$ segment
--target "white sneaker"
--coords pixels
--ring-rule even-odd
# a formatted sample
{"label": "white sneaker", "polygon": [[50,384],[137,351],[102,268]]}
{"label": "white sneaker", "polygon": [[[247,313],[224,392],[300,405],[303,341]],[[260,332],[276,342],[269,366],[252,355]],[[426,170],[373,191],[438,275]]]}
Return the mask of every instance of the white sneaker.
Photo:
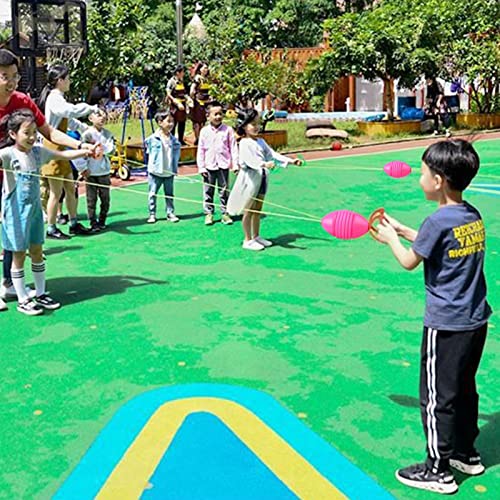
{"label": "white sneaker", "polygon": [[[17,294],[13,285],[9,286],[11,287],[6,287],[5,285],[1,285],[0,290],[0,298],[2,299],[17,298]],[[26,289],[26,293],[30,299],[34,298],[36,295],[36,291],[27,286],[24,288]]]}
{"label": "white sneaker", "polygon": [[44,309],[39,305],[38,305],[36,301],[32,299],[29,299],[24,302],[18,304],[17,309],[20,312],[27,315],[32,316],[40,315],[44,313]]}
{"label": "white sneaker", "polygon": [[171,213],[167,215],[166,220],[170,222],[175,223],[179,222],[180,220],[175,214]]}
{"label": "white sneaker", "polygon": [[8,309],[8,308],[5,302],[1,299],[0,300],[0,311],[4,311]]}
{"label": "white sneaker", "polygon": [[261,244],[255,240],[247,240],[249,241],[244,241],[242,247],[244,249],[255,251],[260,251],[264,249],[265,247]]}
{"label": "white sneaker", "polygon": [[259,243],[263,246],[267,248],[272,246],[273,244],[272,242],[263,238],[259,236],[258,236],[254,238],[254,242],[255,241]]}

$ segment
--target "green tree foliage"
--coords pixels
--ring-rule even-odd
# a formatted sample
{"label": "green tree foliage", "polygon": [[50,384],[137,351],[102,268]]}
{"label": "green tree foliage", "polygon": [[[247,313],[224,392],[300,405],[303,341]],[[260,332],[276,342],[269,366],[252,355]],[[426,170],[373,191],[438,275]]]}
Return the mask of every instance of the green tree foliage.
{"label": "green tree foliage", "polygon": [[299,0],[276,0],[272,9],[267,14],[265,18],[265,26],[267,33],[267,46],[283,48],[286,47],[301,47],[316,46],[322,41],[323,33],[322,24],[325,20],[339,15],[340,11],[335,2],[331,0],[311,0],[307,1]]}
{"label": "green tree foliage", "polygon": [[465,76],[471,87],[471,97],[479,111],[494,110],[498,104],[499,70],[500,3],[496,0],[479,0],[473,3],[466,0],[384,0],[372,9],[357,13],[349,13],[326,21],[323,26],[329,35],[331,49],[309,65],[306,78],[313,94],[321,98],[339,77],[351,74],[362,75],[369,79],[380,78],[386,82],[388,111],[391,117],[393,100],[391,80],[397,79],[400,86],[410,88],[424,75],[450,79]]}
{"label": "green tree foliage", "polygon": [[234,58],[214,67],[212,73],[212,80],[214,84],[213,93],[214,97],[224,103],[242,106],[246,106],[250,103],[255,104],[257,100],[268,95],[278,98],[284,103],[293,104],[301,104],[303,98],[294,65],[288,62],[259,60],[252,55],[242,58]]}
{"label": "green tree foliage", "polygon": [[86,94],[93,85],[110,79],[127,80],[132,78],[137,85],[149,85],[157,95],[163,91],[168,76],[175,64],[176,55],[175,32],[175,14],[173,6],[169,4],[148,4],[141,0],[110,0],[91,4],[88,13],[88,29],[89,53],[83,58],[72,76],[74,92]]}
{"label": "green tree foliage", "polygon": [[419,0],[386,0],[374,8],[360,13],[349,13],[325,22],[324,27],[329,36],[331,49],[309,65],[308,76],[314,94],[323,96],[335,81],[340,77],[352,74],[358,75],[363,74],[364,78],[372,79],[381,78],[385,84],[389,118],[393,116],[393,80],[398,79],[401,86],[410,88],[420,79],[423,72],[433,65],[434,51],[422,44],[422,35],[425,30],[425,20],[417,15],[413,9]]}
{"label": "green tree foliage", "polygon": [[438,75],[449,80],[458,77],[465,77],[470,93],[471,104],[474,110],[484,113],[500,111],[500,3],[496,0],[478,0],[474,2],[453,2],[449,0],[442,2],[435,0],[427,0],[429,17],[437,23],[436,18],[441,21],[442,32],[436,35],[439,57]]}

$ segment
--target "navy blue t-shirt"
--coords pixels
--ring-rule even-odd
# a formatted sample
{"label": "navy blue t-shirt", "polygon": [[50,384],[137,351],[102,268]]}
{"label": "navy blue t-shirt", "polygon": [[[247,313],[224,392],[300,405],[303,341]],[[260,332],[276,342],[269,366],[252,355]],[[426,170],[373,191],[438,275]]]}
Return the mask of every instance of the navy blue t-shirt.
{"label": "navy blue t-shirt", "polygon": [[487,290],[483,269],[485,245],[485,228],[479,211],[465,201],[461,204],[444,206],[425,219],[412,246],[413,250],[424,259],[424,273],[426,293],[425,326],[440,330],[461,331],[476,329],[486,323],[491,313],[491,309],[486,299]]}

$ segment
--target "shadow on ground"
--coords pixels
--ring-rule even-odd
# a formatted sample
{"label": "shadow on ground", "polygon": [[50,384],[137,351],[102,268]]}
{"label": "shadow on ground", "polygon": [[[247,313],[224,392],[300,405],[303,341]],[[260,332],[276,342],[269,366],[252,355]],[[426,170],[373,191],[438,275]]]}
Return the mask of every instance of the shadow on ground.
{"label": "shadow on ground", "polygon": [[139,276],[123,275],[116,275],[112,276],[89,276],[58,278],[48,280],[48,288],[53,295],[59,300],[63,306],[77,303],[108,295],[120,294],[125,292],[128,288],[168,284],[167,281],[147,279]]}
{"label": "shadow on ground", "polygon": [[331,239],[314,237],[307,236],[303,234],[299,233],[292,233],[288,234],[282,235],[276,238],[271,238],[273,245],[278,246],[289,249],[295,249],[306,250],[307,247],[295,245],[291,244],[296,241],[302,239],[314,240],[325,241],[331,241]]}

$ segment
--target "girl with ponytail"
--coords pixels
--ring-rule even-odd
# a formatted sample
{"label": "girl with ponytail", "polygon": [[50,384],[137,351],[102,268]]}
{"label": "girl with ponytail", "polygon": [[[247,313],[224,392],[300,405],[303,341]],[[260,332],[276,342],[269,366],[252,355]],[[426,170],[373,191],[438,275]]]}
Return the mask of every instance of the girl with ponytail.
{"label": "girl with ponytail", "polygon": [[[76,119],[87,115],[96,110],[98,106],[91,106],[85,103],[72,104],[67,101],[64,94],[69,91],[70,85],[69,70],[65,65],[59,64],[51,67],[48,72],[47,79],[47,84],[42,91],[38,104],[44,114],[49,125],[65,133],[69,127],[73,130],[84,131],[87,127]],[[56,223],[59,201],[63,192],[65,193],[66,204],[71,223],[70,228],[70,234],[87,234],[88,230],[77,221],[77,205],[78,201],[75,192],[73,171],[68,160],[53,160],[42,167],[42,175],[46,176],[49,188],[49,195],[46,209],[48,226],[47,233],[48,238],[61,240],[70,238],[56,227]],[[52,149],[62,149],[49,141],[44,141],[45,147]]]}

